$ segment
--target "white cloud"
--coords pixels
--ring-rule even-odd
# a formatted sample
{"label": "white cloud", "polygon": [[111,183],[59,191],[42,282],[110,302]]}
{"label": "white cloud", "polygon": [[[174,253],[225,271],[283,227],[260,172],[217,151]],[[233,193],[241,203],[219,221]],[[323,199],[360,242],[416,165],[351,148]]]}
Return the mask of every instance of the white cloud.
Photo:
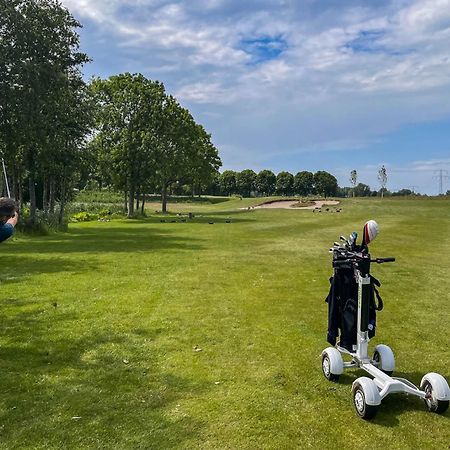
{"label": "white cloud", "polygon": [[[351,0],[347,2],[319,2],[311,0],[298,2],[267,0],[242,2],[237,0],[168,1],[164,0],[62,0],[80,21],[87,19],[123,53],[132,52],[129,63],[150,77],[163,75],[166,86],[204,121],[224,152],[225,163],[238,160],[268,161],[276,154],[286,158],[309,152],[321,152],[369,147],[382,136],[405,125],[450,117],[450,0],[389,0],[374,2]],[[245,40],[267,40],[267,55],[256,57],[248,52],[261,50],[261,45],[247,48],[241,44]],[[279,53],[269,54],[273,48],[281,48]]]}

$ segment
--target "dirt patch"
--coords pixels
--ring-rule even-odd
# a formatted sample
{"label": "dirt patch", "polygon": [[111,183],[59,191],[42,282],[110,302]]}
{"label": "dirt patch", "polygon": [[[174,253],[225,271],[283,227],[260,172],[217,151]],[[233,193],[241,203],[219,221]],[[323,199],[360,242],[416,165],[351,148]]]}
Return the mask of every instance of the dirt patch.
{"label": "dirt patch", "polygon": [[250,209],[312,209],[321,208],[324,206],[334,206],[339,204],[339,201],[333,200],[321,200],[307,201],[303,202],[298,200],[279,200],[267,202],[253,207]]}

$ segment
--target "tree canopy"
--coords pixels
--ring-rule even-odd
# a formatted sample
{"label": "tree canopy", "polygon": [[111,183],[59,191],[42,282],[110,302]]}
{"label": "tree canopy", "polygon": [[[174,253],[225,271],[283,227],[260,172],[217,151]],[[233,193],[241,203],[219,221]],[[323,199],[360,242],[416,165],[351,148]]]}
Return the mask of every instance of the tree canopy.
{"label": "tree canopy", "polygon": [[64,206],[67,189],[74,173],[71,161],[81,161],[80,149],[90,126],[90,108],[85,84],[82,79],[80,67],[89,60],[86,54],[79,51],[79,37],[76,30],[81,26],[57,0],[0,0],[0,145],[13,177],[12,194],[23,204],[25,189],[30,199],[30,220],[34,222],[37,204],[35,187],[37,183],[43,185],[43,197],[39,203],[53,207],[55,195]]}
{"label": "tree canopy", "polygon": [[127,193],[128,217],[134,215],[134,200],[137,194],[144,192],[153,186],[160,190],[162,197],[162,211],[167,212],[167,191],[170,185],[178,182],[204,184],[209,184],[221,164],[217,150],[211,141],[211,137],[202,126],[196,123],[187,109],[181,107],[174,97],[167,94],[162,83],[146,79],[142,74],[125,73],[113,76],[106,80],[96,79],[91,84],[92,91],[98,105],[95,142],[95,147],[100,150],[99,164],[104,168],[104,160],[109,161],[110,178],[116,188]]}

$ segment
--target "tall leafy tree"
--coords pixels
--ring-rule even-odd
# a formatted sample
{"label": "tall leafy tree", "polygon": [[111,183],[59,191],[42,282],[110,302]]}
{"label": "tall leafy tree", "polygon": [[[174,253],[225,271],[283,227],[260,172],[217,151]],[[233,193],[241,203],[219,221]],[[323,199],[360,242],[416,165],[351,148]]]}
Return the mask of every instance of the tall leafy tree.
{"label": "tall leafy tree", "polygon": [[257,174],[255,182],[255,186],[257,191],[261,194],[269,196],[275,192],[276,182],[276,175],[272,171],[268,170],[262,170]]}
{"label": "tall leafy tree", "polygon": [[235,171],[229,170],[225,170],[224,172],[220,174],[219,179],[219,184],[222,194],[226,195],[230,195],[236,192],[236,177],[237,175]]}
{"label": "tall leafy tree", "polygon": [[113,76],[106,80],[96,79],[92,82],[91,89],[97,104],[97,133],[93,147],[99,149],[107,155],[102,157],[110,161],[111,178],[115,187],[127,193],[127,209],[129,218],[134,215],[134,201],[138,187],[146,182],[149,176],[148,167],[156,160],[156,147],[157,143],[154,135],[161,119],[159,112],[165,99],[164,85],[150,81],[140,74],[134,75],[126,73]]}
{"label": "tall leafy tree", "polygon": [[278,194],[285,195],[292,195],[293,191],[294,183],[294,176],[290,173],[286,171],[282,171],[277,175],[276,180],[276,191]]}
{"label": "tall leafy tree", "polygon": [[331,174],[325,171],[317,171],[314,175],[314,182],[315,190],[317,193],[326,197],[336,195],[338,187],[337,179]]}
{"label": "tall leafy tree", "polygon": [[166,212],[169,187],[175,183],[179,184],[192,183],[206,184],[210,182],[221,164],[217,150],[212,143],[210,135],[195,121],[187,109],[181,107],[174,97],[166,94],[163,84],[146,79],[142,74],[125,73],[111,77],[107,80],[93,80],[92,89],[98,105],[98,114],[97,133],[93,147],[107,153],[106,159],[111,161],[111,178],[116,188],[127,192],[127,208],[129,217],[134,216],[134,199],[151,186],[155,186],[160,190],[162,198],[162,212]]}
{"label": "tall leafy tree", "polygon": [[[155,179],[161,190],[162,200],[162,212],[167,212],[167,195],[169,186],[174,182],[192,179],[192,172],[197,173],[197,178],[206,181],[217,171],[221,164],[217,151],[210,139],[210,135],[205,132],[203,128],[196,124],[192,116],[188,110],[181,107],[174,97],[169,95],[158,106],[156,125],[153,136],[147,135],[149,144],[153,146],[155,153],[154,163],[155,167]],[[198,170],[201,159],[200,171]],[[199,148],[201,150],[199,158]]]}
{"label": "tall leafy tree", "polygon": [[256,173],[250,169],[246,169],[237,173],[236,178],[236,186],[238,193],[245,197],[250,197],[251,193],[255,190]]}
{"label": "tall leafy tree", "polygon": [[187,175],[188,181],[190,181],[192,185],[192,194],[193,196],[196,188],[199,196],[204,188],[205,189],[211,185],[218,174],[218,170],[221,166],[221,161],[217,149],[213,144],[211,140],[211,135],[206,132],[202,125],[196,124],[195,125],[193,140],[192,160],[190,162]]}
{"label": "tall leafy tree", "polygon": [[[42,177],[45,166],[42,162],[51,159],[48,152],[53,152],[55,141],[61,141],[69,152],[77,138],[74,130],[84,125],[73,123],[84,119],[77,109],[79,105],[68,101],[82,84],[80,66],[89,61],[87,55],[79,51],[79,37],[76,30],[81,26],[57,0],[0,0],[0,96],[2,100],[0,107],[0,136],[8,162],[13,166],[15,193],[16,198],[21,197],[21,191],[18,187],[27,177],[30,197],[30,219],[34,221],[37,205],[35,187],[37,180]],[[71,114],[72,130],[68,131],[64,125]]]}
{"label": "tall leafy tree", "polygon": [[299,195],[303,195],[304,196],[312,194],[314,191],[314,176],[312,172],[306,171],[301,171],[296,174],[294,178],[294,192]]}

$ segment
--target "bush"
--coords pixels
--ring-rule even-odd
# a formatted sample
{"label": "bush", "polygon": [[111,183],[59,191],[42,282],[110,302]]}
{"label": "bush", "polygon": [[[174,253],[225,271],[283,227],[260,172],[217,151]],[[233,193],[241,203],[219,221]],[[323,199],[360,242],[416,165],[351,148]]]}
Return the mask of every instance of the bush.
{"label": "bush", "polygon": [[35,221],[31,221],[29,208],[25,208],[20,212],[19,221],[16,227],[18,231],[26,234],[39,235],[48,235],[52,231],[67,231],[68,225],[67,220],[65,217],[62,224],[59,223],[59,213],[46,214],[42,211],[36,211]]}
{"label": "bush", "polygon": [[80,191],[75,197],[74,201],[78,203],[93,203],[102,204],[109,203],[113,204],[117,203],[122,204],[123,202],[123,194],[116,192],[108,190],[97,191],[93,190],[86,190],[84,191]]}
{"label": "bush", "polygon": [[91,221],[98,220],[99,216],[98,214],[89,213],[84,211],[81,211],[70,216],[70,222],[76,222],[74,223],[81,222],[86,222]]}

